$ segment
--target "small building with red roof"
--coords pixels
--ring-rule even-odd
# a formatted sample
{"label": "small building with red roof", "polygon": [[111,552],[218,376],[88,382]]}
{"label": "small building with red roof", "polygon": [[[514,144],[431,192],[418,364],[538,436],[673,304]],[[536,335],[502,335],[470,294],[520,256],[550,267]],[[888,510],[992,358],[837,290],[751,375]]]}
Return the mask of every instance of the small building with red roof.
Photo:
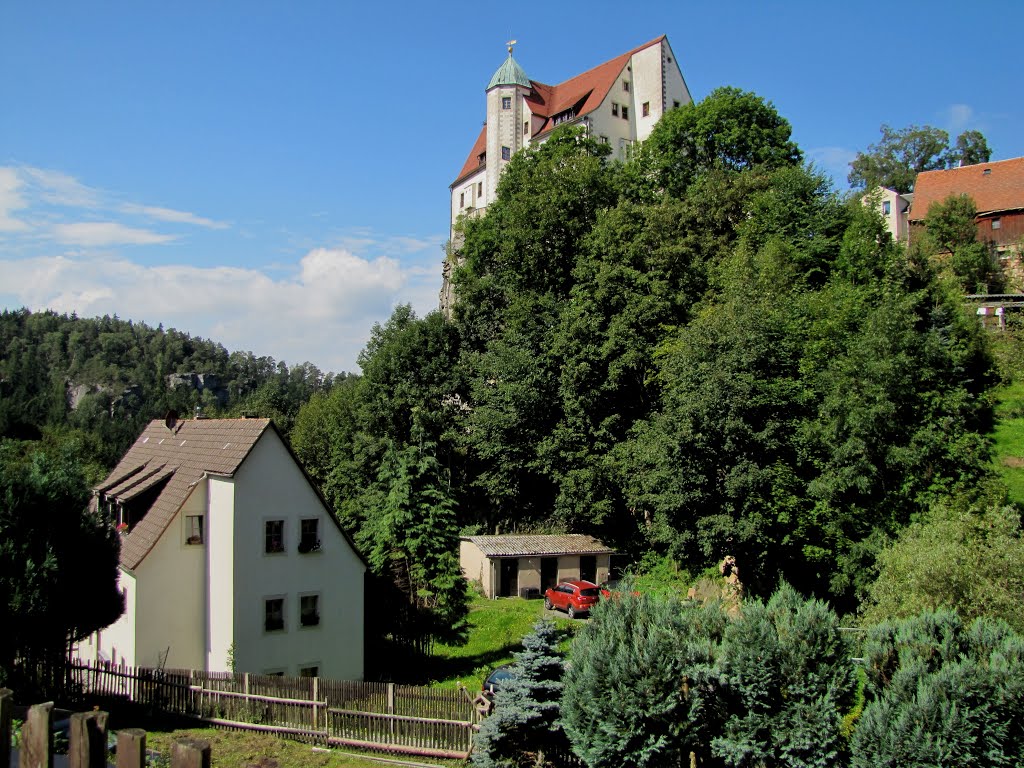
{"label": "small building with red roof", "polygon": [[1024,157],[958,167],[946,170],[927,171],[919,174],[915,185],[913,201],[909,214],[911,227],[923,225],[929,209],[933,204],[942,202],[949,197],[966,194],[972,198],[977,210],[976,222],[979,240],[991,244],[996,250],[1001,251],[1018,246],[1024,238]]}

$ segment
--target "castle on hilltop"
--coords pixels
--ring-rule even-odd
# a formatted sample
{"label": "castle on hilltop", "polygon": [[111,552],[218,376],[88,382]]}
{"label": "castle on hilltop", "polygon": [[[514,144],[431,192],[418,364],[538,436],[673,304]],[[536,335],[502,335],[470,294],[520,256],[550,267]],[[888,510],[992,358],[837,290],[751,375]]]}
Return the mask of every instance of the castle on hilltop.
{"label": "castle on hilltop", "polygon": [[[525,147],[545,141],[555,127],[564,123],[582,126],[589,136],[611,145],[613,158],[625,160],[633,144],[646,138],[665,111],[690,102],[691,98],[677,60],[665,35],[655,39],[557,85],[548,85],[530,79],[512,56],[514,40],[508,45],[508,56],[491,78],[486,89],[486,120],[455,181],[450,186],[452,227],[460,216],[479,215],[494,198],[501,172],[514,154]],[[442,309],[450,307],[449,264],[446,264],[441,300]]]}

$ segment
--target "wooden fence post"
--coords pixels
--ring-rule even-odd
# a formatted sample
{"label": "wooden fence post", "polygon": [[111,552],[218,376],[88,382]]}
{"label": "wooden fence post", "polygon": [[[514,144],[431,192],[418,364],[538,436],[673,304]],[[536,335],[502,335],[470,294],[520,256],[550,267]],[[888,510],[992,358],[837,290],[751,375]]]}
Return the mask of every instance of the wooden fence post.
{"label": "wooden fence post", "polygon": [[6,688],[0,688],[0,768],[9,768],[12,736],[11,732],[13,717],[13,692]]}
{"label": "wooden fence post", "polygon": [[318,694],[319,688],[318,683],[320,678],[314,676],[312,680],[312,730],[317,731],[318,719],[317,717],[318,713],[317,704],[319,696]]}
{"label": "wooden fence post", "polygon": [[107,714],[97,711],[72,714],[70,720],[69,749],[68,756],[70,768],[106,768],[106,726]]}
{"label": "wooden fence post", "polygon": [[116,768],[146,768],[146,733],[143,729],[133,728],[129,729],[123,729],[117,732],[117,749]]}
{"label": "wooden fence post", "polygon": [[171,752],[171,768],[211,768],[211,750],[209,742],[200,739],[178,738],[173,742]]}
{"label": "wooden fence post", "polygon": [[22,729],[22,743],[19,764],[22,768],[53,768],[53,749],[52,718],[53,702],[48,702],[31,706],[28,711],[26,721]]}

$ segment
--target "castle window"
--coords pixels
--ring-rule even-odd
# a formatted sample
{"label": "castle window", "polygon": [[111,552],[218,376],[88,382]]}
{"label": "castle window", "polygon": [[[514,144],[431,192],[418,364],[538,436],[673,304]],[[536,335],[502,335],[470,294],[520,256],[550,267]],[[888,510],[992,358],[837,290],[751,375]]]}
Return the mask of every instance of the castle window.
{"label": "castle window", "polygon": [[460,209],[465,207],[465,195],[464,193],[460,193]]}
{"label": "castle window", "polygon": [[642,105],[642,114],[646,117],[650,115],[650,102],[644,102]]}
{"label": "castle window", "polygon": [[612,102],[611,109],[613,117],[618,117],[619,113],[619,106],[616,102]]}
{"label": "castle window", "polygon": [[528,135],[529,131],[529,121],[524,121],[523,126],[523,136]]}
{"label": "castle window", "polygon": [[623,91],[625,92],[629,92],[630,90],[630,85],[629,81],[624,80],[622,83]]}
{"label": "castle window", "polygon": [[603,135],[599,137],[600,142],[604,144],[609,144],[609,138]]}
{"label": "castle window", "polygon": [[502,156],[502,160],[510,160],[511,151],[509,147],[505,146],[502,146],[501,151]]}
{"label": "castle window", "polygon": [[624,105],[622,107],[622,118],[628,120],[629,116],[628,107]]}
{"label": "castle window", "polygon": [[678,108],[682,105],[681,104],[679,100],[673,100],[673,108]]}
{"label": "castle window", "polygon": [[483,189],[482,182],[478,182],[477,187],[477,197],[482,199],[483,195]]}
{"label": "castle window", "polygon": [[502,97],[502,110],[510,110],[512,105],[511,97]]}

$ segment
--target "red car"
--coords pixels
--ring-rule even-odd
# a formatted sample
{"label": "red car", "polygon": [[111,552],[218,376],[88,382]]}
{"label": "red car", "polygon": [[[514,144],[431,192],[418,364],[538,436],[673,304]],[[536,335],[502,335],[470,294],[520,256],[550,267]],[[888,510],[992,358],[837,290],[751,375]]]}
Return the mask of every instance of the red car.
{"label": "red car", "polygon": [[545,608],[563,610],[571,619],[582,613],[587,613],[599,602],[599,590],[597,585],[591,582],[580,580],[576,581],[565,581],[545,591]]}

